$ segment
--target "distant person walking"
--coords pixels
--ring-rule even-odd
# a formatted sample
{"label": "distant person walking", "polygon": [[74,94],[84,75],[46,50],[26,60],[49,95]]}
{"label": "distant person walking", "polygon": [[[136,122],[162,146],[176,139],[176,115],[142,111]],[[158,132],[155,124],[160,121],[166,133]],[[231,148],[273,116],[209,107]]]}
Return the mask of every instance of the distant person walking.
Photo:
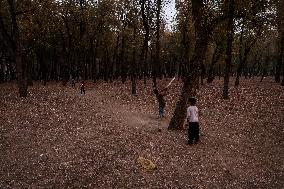
{"label": "distant person walking", "polygon": [[196,99],[192,97],[189,99],[190,105],[187,109],[187,114],[188,132],[188,144],[190,145],[194,143],[192,142],[198,143],[199,139],[199,126],[198,113],[198,109],[196,105]]}
{"label": "distant person walking", "polygon": [[168,89],[167,87],[165,88],[160,91],[158,89],[154,89],[154,93],[156,96],[158,101],[159,107],[159,114],[160,118],[163,118],[165,115],[165,110],[166,102],[164,98],[168,93]]}
{"label": "distant person walking", "polygon": [[85,83],[86,82],[82,81],[81,86],[80,90],[81,88],[81,94],[83,94],[83,92],[85,96]]}
{"label": "distant person walking", "polygon": [[75,79],[73,78],[72,77],[71,82],[72,87],[75,87]]}

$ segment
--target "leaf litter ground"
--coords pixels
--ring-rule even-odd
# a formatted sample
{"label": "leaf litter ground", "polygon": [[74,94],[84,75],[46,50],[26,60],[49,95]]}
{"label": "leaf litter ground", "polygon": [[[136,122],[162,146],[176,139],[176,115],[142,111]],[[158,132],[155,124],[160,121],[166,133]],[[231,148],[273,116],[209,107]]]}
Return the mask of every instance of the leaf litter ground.
{"label": "leaf litter ground", "polygon": [[[178,80],[174,82],[167,97],[167,117],[162,120],[157,117],[157,103],[153,94],[150,81],[144,86],[142,81],[137,84],[137,95],[131,95],[131,82],[123,84],[117,81],[112,83],[98,82],[94,84],[90,82],[87,83],[86,95],[79,95],[78,83],[76,88],[64,87],[57,83],[50,83],[46,86],[36,82],[29,90],[29,95],[26,99],[18,97],[15,83],[0,84],[0,188],[284,188],[284,142],[283,138],[284,112],[284,88],[277,84],[270,78],[266,78],[261,84],[258,80],[243,80],[238,88],[230,87],[230,100],[222,100],[222,80],[217,80],[212,83],[201,86],[198,92],[198,105],[200,112],[201,142],[193,146],[186,145],[186,130],[172,131],[166,130],[181,89],[181,84]],[[156,169],[151,171],[143,169],[137,161],[139,157],[148,159],[155,164]],[[158,80],[159,86],[165,86],[169,80]]]}

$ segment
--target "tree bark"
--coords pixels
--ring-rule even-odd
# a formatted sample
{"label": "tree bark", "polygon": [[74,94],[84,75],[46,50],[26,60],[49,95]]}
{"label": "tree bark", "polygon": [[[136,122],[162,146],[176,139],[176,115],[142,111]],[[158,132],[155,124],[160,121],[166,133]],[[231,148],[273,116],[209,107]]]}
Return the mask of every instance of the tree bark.
{"label": "tree bark", "polygon": [[[283,22],[284,16],[284,1],[282,0],[278,0],[280,1],[276,1],[277,22],[277,28],[279,35],[279,42],[278,55],[277,66],[276,64],[275,80],[276,82],[280,82],[281,78],[281,68],[282,66],[284,71],[283,55],[284,53],[284,20]],[[284,85],[284,72],[283,75],[283,79],[281,85]]]}
{"label": "tree bark", "polygon": [[132,89],[132,93],[133,95],[137,94],[136,83],[137,72],[136,59],[136,23],[134,24],[133,33],[133,40],[134,46],[132,59],[131,72],[131,77]]}
{"label": "tree bark", "polygon": [[225,66],[224,75],[224,81],[223,94],[223,98],[225,99],[229,99],[229,83],[230,73],[232,58],[232,46],[234,34],[234,21],[233,23],[234,15],[234,0],[228,0],[228,7],[229,5],[228,14],[229,18],[227,28],[227,42],[226,53],[226,57],[225,62],[226,62]]}
{"label": "tree bark", "polygon": [[[148,71],[147,69],[147,65],[148,47],[148,43],[149,39],[150,29],[148,21],[148,14],[146,14],[145,10],[146,0],[141,0],[141,10],[143,25],[145,32],[143,44],[141,55],[140,61],[144,67],[143,70],[144,84],[146,88],[146,79]],[[147,13],[149,12],[148,9],[146,9]]]}
{"label": "tree bark", "polygon": [[157,88],[157,84],[156,80],[158,71],[160,66],[160,20],[161,4],[161,0],[157,0],[157,11],[156,30],[156,44],[155,59],[153,67],[153,82],[154,88]]}
{"label": "tree bark", "polygon": [[282,67],[282,73],[283,75],[281,85],[284,86],[284,31],[282,32],[281,41],[281,50],[282,48],[278,62],[279,61],[281,61]]}
{"label": "tree bark", "polygon": [[26,97],[28,93],[27,88],[28,90],[26,73],[26,68],[25,61],[22,60],[22,51],[21,53],[22,48],[20,40],[19,28],[17,23],[16,16],[15,4],[15,0],[8,0],[10,15],[11,13],[12,29],[11,35],[12,43],[13,55],[12,55],[16,64],[17,77],[17,81],[20,97]]}
{"label": "tree bark", "polygon": [[237,73],[235,82],[235,86],[239,86],[239,79],[241,75],[243,67],[243,37],[244,33],[245,21],[243,21],[242,26],[240,39],[239,46],[239,64],[237,69]]}
{"label": "tree bark", "polygon": [[176,105],[173,116],[167,129],[180,129],[182,126],[186,117],[186,110],[188,103],[189,97],[196,95],[196,91],[199,79],[199,70],[205,54],[207,48],[208,42],[209,33],[206,29],[204,17],[205,14],[203,1],[197,0],[192,0],[192,10],[195,28],[196,29],[197,37],[195,48],[193,56],[190,62],[190,68],[189,73],[186,77],[183,85],[181,94],[179,99]]}
{"label": "tree bark", "polygon": [[214,51],[211,63],[209,69],[208,74],[207,83],[212,83],[214,79],[214,67],[215,65],[219,60],[222,54],[223,49],[222,47],[218,47],[218,44]]}

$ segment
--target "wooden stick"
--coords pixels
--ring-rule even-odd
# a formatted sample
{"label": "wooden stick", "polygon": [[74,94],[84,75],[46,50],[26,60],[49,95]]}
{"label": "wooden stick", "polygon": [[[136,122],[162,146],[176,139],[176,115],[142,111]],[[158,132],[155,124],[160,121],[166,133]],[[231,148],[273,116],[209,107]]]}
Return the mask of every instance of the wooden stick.
{"label": "wooden stick", "polygon": [[175,79],[175,77],[173,77],[173,78],[166,87],[167,88],[170,86]]}

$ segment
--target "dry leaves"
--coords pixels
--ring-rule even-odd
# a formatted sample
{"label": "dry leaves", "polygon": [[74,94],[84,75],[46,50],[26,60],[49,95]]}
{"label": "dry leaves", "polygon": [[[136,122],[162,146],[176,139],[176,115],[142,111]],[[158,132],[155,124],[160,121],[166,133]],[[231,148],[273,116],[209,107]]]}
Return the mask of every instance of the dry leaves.
{"label": "dry leaves", "polygon": [[[158,119],[158,106],[149,80],[145,88],[142,80],[137,85],[137,96],[131,95],[131,85],[129,81],[124,84],[118,81],[111,83],[98,82],[94,84],[91,82],[87,83],[86,95],[80,95],[79,88],[63,87],[59,84],[53,83],[43,86],[37,82],[29,91],[29,96],[23,99],[18,97],[17,90],[14,83],[0,84],[0,188],[69,188],[211,188],[283,188],[284,184],[283,178],[284,140],[283,142],[284,88],[267,78],[261,83],[257,80],[241,80],[240,88],[230,87],[230,100],[222,100],[222,81],[217,80],[201,87],[198,93],[198,106],[200,110],[201,144],[193,146],[186,146],[186,131],[168,131],[167,127],[182,85],[178,80],[174,81],[170,89],[170,95],[166,96],[167,103],[166,110],[167,118],[162,120]],[[147,157],[158,165],[154,172],[144,172],[137,163],[138,156]],[[160,86],[165,86],[170,80],[157,81]]]}

